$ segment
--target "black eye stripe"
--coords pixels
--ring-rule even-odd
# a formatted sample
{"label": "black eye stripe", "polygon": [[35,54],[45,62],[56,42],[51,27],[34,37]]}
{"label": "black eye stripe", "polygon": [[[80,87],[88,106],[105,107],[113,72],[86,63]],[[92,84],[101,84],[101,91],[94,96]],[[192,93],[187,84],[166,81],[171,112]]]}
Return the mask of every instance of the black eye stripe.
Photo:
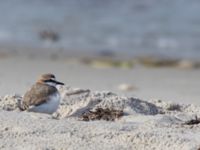
{"label": "black eye stripe", "polygon": [[48,82],[49,82],[61,85],[64,85],[64,83],[60,82],[50,79],[43,81],[47,83]]}
{"label": "black eye stripe", "polygon": [[57,82],[51,79],[47,80],[44,81],[46,82],[51,82],[55,83]]}

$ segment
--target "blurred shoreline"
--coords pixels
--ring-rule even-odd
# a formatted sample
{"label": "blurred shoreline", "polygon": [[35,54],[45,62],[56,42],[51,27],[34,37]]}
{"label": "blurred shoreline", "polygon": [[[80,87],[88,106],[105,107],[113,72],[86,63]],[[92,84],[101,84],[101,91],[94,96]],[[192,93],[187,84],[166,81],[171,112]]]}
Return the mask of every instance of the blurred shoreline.
{"label": "blurred shoreline", "polygon": [[0,49],[0,59],[13,58],[19,58],[38,59],[46,59],[52,61],[66,60],[69,61],[76,61],[83,64],[84,65],[90,65],[88,66],[107,68],[107,67],[120,68],[125,68],[130,69],[136,66],[151,67],[149,68],[157,67],[155,68],[170,67],[180,69],[199,69],[200,67],[200,62],[198,59],[178,58],[167,57],[159,55],[139,55],[133,56],[122,53],[115,53],[112,51],[107,50],[103,50],[97,53],[98,52],[90,51],[83,51],[75,50],[67,51],[62,49],[44,48],[33,48],[22,46],[24,47],[15,47],[9,46],[3,47],[1,44]]}

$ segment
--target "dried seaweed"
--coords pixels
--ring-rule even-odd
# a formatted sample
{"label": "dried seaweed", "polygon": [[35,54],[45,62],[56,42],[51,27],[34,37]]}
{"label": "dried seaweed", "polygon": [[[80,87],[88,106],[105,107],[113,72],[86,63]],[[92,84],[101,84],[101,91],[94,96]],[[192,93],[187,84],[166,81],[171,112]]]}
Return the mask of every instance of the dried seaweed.
{"label": "dried seaweed", "polygon": [[123,112],[122,110],[117,110],[106,108],[107,109],[99,108],[98,108],[94,111],[90,111],[86,113],[85,113],[81,116],[81,120],[83,121],[98,120],[114,121],[115,119],[119,119],[121,116],[122,118]]}
{"label": "dried seaweed", "polygon": [[192,119],[184,123],[186,125],[192,125],[199,124],[200,122],[200,117],[199,119],[196,115],[195,119]]}

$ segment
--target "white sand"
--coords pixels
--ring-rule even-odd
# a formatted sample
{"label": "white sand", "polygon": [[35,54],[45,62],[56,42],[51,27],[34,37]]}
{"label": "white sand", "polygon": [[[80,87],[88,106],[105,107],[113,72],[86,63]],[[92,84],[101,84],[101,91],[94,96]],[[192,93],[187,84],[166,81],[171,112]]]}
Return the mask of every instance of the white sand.
{"label": "white sand", "polygon": [[[1,109],[0,116],[1,125],[0,123],[0,148],[3,149],[80,149],[133,149],[181,149],[183,150],[196,149],[200,147],[199,141],[200,130],[199,125],[184,125],[184,123],[200,115],[200,107],[193,105],[183,105],[172,103],[167,103],[160,100],[149,102],[143,101],[139,99],[125,97],[121,97],[115,94],[108,92],[89,92],[88,90],[67,88],[65,87],[60,89],[64,99],[62,101],[59,109],[55,114],[51,115],[27,112],[20,112],[17,108],[17,101],[22,98],[18,96],[6,96],[1,98],[0,105]],[[89,121],[91,122],[80,121],[80,116],[89,110],[93,110],[98,107],[103,108],[112,108],[124,111],[124,116],[121,118],[113,122],[100,120],[101,121]]]}
{"label": "white sand", "polygon": [[[40,149],[44,150],[77,149],[84,149],[82,150],[93,149],[97,150],[106,149],[113,149],[117,150],[126,149],[146,149],[152,149],[161,150],[163,149],[188,150],[192,149],[197,150],[200,146],[200,124],[192,125],[184,125],[185,122],[200,116],[199,97],[200,81],[199,70],[152,69],[136,68],[132,70],[126,70],[110,69],[106,70],[93,69],[86,66],[79,66],[75,63],[44,61],[41,60],[13,59],[0,60],[0,67],[4,69],[0,71],[1,80],[0,87],[1,91],[0,106],[0,149]],[[57,78],[74,87],[82,87],[78,89],[67,87],[59,87],[63,98],[59,109],[55,114],[51,115],[27,112],[20,112],[17,108],[17,101],[20,100],[24,92],[34,81],[33,81],[39,74],[46,72],[56,72]],[[113,122],[100,120],[87,122],[78,120],[82,113],[99,107],[120,109],[124,111],[123,117]],[[130,91],[126,93],[117,90],[117,86],[122,83],[131,83],[139,89],[135,91]],[[111,92],[93,92],[96,90],[104,90],[104,89]],[[10,93],[18,93],[21,95],[10,95]],[[132,95],[135,97],[131,98],[123,95]],[[164,100],[169,100],[174,102],[164,101]],[[113,94],[113,91],[119,94]],[[138,99],[134,95],[137,95]]]}

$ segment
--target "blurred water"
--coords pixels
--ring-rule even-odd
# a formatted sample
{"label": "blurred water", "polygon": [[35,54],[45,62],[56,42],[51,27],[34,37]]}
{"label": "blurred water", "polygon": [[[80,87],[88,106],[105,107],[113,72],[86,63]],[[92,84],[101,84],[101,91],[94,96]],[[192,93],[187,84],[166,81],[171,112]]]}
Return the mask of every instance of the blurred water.
{"label": "blurred water", "polygon": [[[82,51],[87,50],[93,50],[97,51],[106,50],[112,50],[110,51],[125,53],[129,55],[148,54],[156,54],[173,57],[200,58],[200,1],[196,0],[112,0],[30,0],[0,0],[0,43],[2,44],[23,45],[35,47],[45,47],[62,48],[66,50],[78,50]],[[59,35],[59,40],[54,42],[48,42],[40,39],[39,32],[46,30],[53,31]]]}

